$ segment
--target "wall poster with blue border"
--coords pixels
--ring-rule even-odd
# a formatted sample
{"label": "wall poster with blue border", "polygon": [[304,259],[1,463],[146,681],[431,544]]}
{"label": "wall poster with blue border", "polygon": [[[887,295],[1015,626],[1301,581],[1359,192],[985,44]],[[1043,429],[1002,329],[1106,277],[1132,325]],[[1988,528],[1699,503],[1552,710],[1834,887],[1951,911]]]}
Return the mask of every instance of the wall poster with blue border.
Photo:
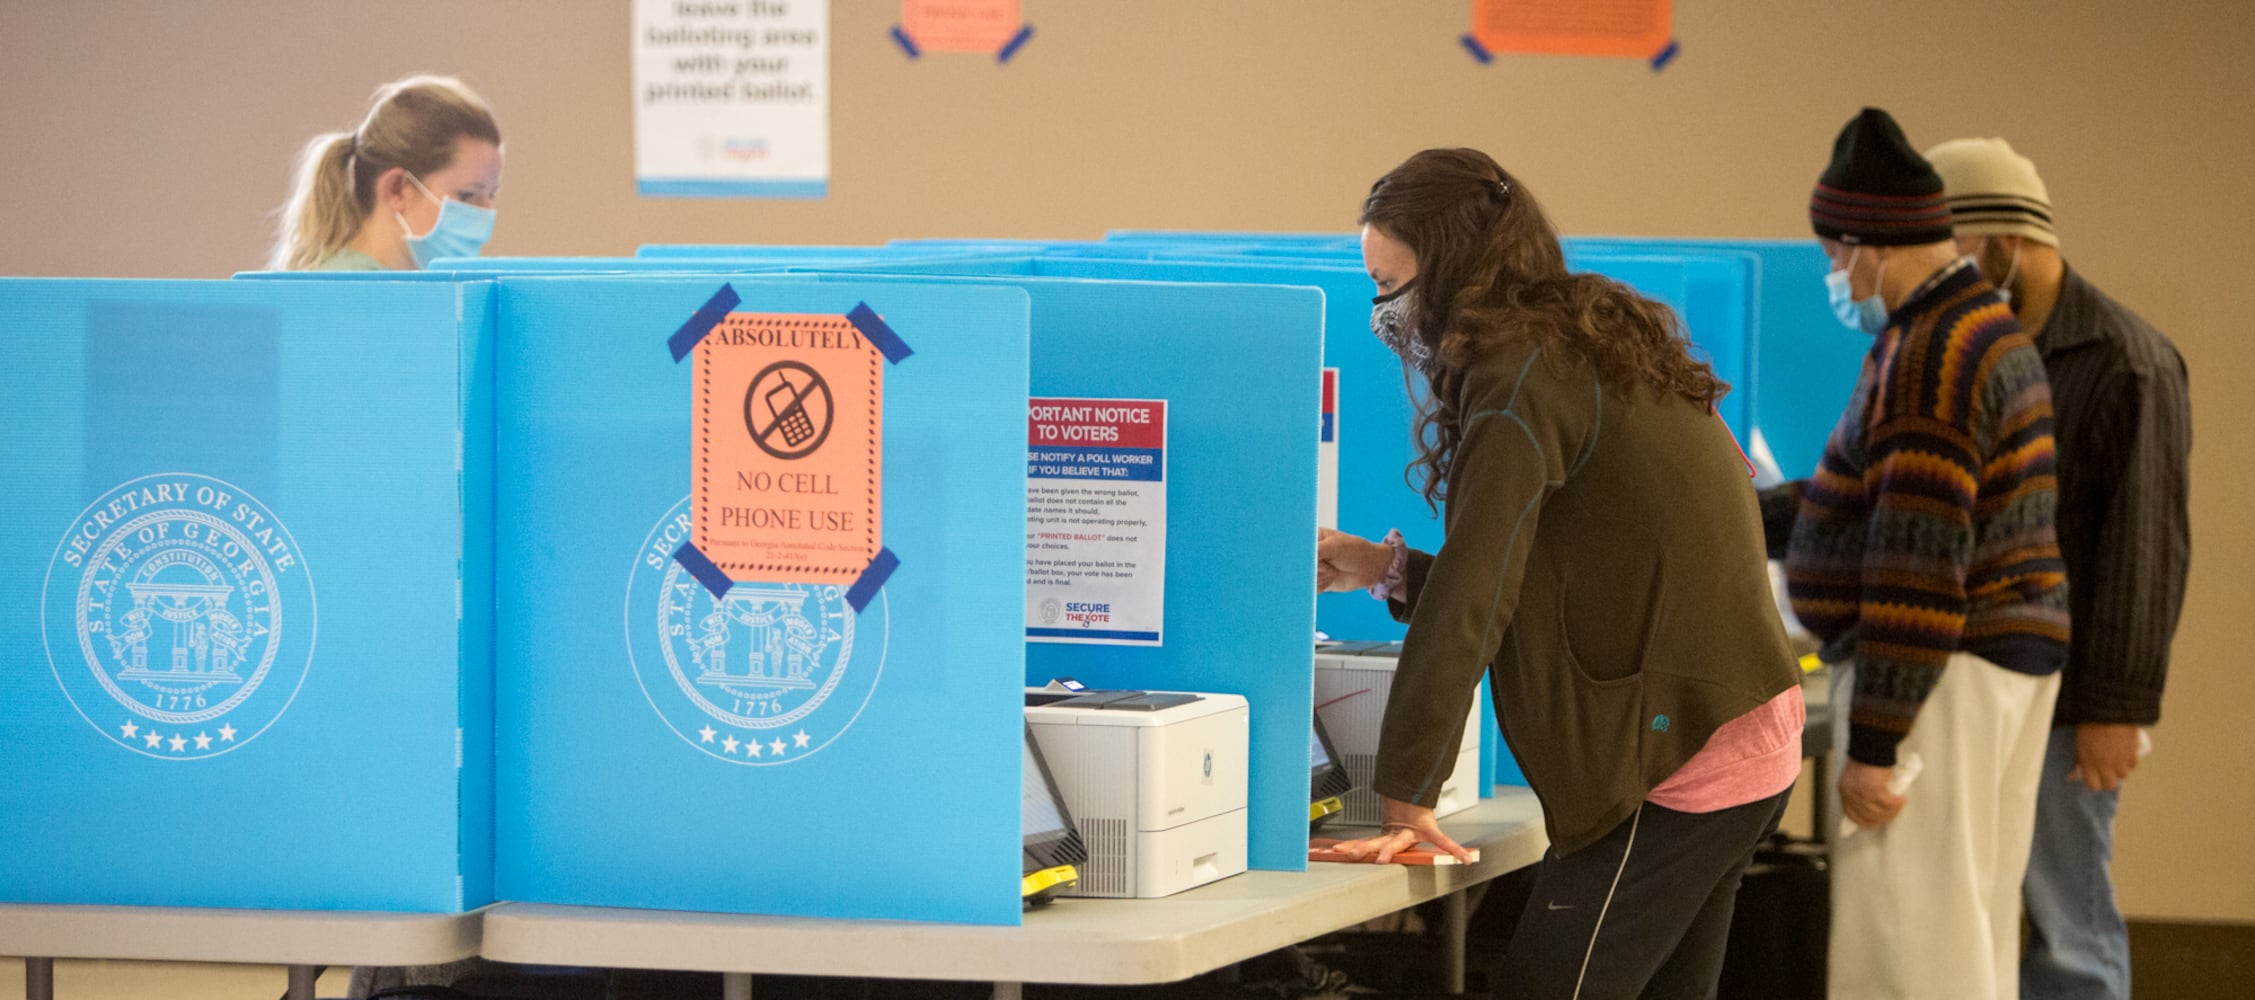
{"label": "wall poster with blue border", "polygon": [[818,198],[826,197],[829,168],[829,0],[790,0],[786,2],[678,3],[673,0],[636,0],[633,9],[631,49],[637,193],[645,197]]}

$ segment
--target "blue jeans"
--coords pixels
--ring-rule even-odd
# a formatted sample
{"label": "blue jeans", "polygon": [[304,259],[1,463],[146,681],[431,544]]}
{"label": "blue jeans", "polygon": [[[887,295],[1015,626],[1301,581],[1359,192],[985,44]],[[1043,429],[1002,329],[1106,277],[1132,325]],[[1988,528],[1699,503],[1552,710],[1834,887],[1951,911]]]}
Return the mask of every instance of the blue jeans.
{"label": "blue jeans", "polygon": [[2022,1000],[2127,1000],[2130,996],[2130,957],[2125,923],[2117,907],[2110,875],[2113,831],[2119,792],[2093,792],[2079,781],[2070,782],[2066,776],[2075,763],[2076,726],[2056,726],[2050,734],[2038,798],[2032,851],[2024,882],[2025,909],[2032,928],[2021,963]]}

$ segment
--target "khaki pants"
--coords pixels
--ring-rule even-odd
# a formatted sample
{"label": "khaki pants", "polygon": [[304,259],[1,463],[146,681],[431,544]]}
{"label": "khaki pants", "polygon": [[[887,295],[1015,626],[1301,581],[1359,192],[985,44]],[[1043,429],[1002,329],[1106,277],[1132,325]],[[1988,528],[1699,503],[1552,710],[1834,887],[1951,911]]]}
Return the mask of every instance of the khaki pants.
{"label": "khaki pants", "polygon": [[[1834,847],[1828,996],[1833,1000],[2017,1000],[2020,953],[2021,884],[2030,853],[2036,798],[2060,676],[2030,676],[2002,668],[1975,655],[1954,654],[1899,752],[1919,754],[1924,768],[1907,792],[1905,808],[1887,826],[1851,833]],[[1833,667],[1834,746],[1843,767],[1854,678],[1852,664]]]}

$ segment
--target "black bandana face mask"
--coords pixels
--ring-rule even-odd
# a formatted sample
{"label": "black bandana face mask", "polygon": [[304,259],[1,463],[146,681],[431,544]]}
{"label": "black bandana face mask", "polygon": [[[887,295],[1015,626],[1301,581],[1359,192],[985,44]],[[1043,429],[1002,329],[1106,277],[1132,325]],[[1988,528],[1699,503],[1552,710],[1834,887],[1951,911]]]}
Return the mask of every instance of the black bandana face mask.
{"label": "black bandana face mask", "polygon": [[1427,345],[1415,335],[1411,312],[1412,300],[1406,295],[1414,286],[1414,279],[1392,293],[1374,298],[1371,319],[1372,333],[1407,364],[1430,377],[1438,370],[1438,364]]}

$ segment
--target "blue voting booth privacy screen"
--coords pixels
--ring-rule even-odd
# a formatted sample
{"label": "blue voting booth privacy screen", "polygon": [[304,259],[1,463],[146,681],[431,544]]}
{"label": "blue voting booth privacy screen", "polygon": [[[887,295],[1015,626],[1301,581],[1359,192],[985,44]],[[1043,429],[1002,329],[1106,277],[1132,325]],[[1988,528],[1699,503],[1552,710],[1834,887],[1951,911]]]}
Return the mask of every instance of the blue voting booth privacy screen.
{"label": "blue voting booth privacy screen", "polygon": [[1323,334],[1323,297],[1305,288],[1066,281],[1027,284],[1036,306],[1032,388],[1034,395],[1166,399],[1169,411],[1166,643],[1158,648],[1034,643],[1026,649],[1026,680],[1030,685],[1067,675],[1105,686],[1213,690],[1244,695],[1252,711],[1247,860],[1257,868],[1300,870],[1306,866],[1307,725],[1313,709],[1308,649],[1314,626],[1315,415],[1319,406]]}
{"label": "blue voting booth privacy screen", "polygon": [[[850,265],[805,265],[824,280],[929,283],[957,274],[956,284],[1020,286],[1032,297],[1032,396],[1040,397],[1168,400],[1165,636],[1160,646],[1028,644],[1023,682],[1038,685],[1065,676],[1093,685],[1241,693],[1251,705],[1253,750],[1248,849],[1253,868],[1303,870],[1306,832],[1305,718],[1313,711],[1308,649],[1313,630],[1314,468],[1324,314],[1322,294],[1307,288],[1054,279],[1034,276],[1052,263],[1044,257],[1004,256],[943,261],[915,258]],[[654,268],[730,266],[717,253],[698,264],[696,248],[643,248]]]}
{"label": "blue voting booth privacy screen", "polygon": [[[1339,447],[1338,527],[1374,536],[1397,524],[1407,532],[1429,532],[1428,547],[1438,544],[1438,524],[1417,500],[1403,477],[1411,457],[1409,433],[1412,414],[1403,366],[1389,348],[1367,332],[1372,284],[1359,265],[1276,262],[1199,263],[1166,261],[1043,260],[1041,274],[1122,280],[1259,283],[1314,287],[1323,293],[1325,330],[1323,366],[1339,370],[1334,428]],[[1392,620],[1384,604],[1359,593],[1323,594],[1317,603],[1317,628],[1339,640],[1399,638],[1403,628]],[[1321,425],[1311,419],[1308,433],[1319,434]]]}
{"label": "blue voting booth privacy screen", "polygon": [[0,901],[451,912],[490,902],[491,479],[491,286],[450,284],[0,280],[0,334],[10,361],[0,368],[0,474],[11,484],[7,518],[0,520],[0,650],[0,735],[10,755],[0,800]]}
{"label": "blue voting booth privacy screen", "polygon": [[[499,398],[500,605],[498,886],[510,900],[751,913],[1013,924],[1019,917],[1028,296],[1015,288],[832,283],[713,275],[690,278],[535,278],[503,280]],[[847,318],[891,331],[881,370],[882,553],[851,588],[741,582],[717,595],[681,544],[692,539],[692,371],[698,360],[675,355],[682,331],[736,312]],[[753,391],[740,404],[747,415],[774,396]],[[731,398],[717,419],[736,419]]]}
{"label": "blue voting booth privacy screen", "polygon": [[[0,532],[0,557],[28,570],[0,589],[0,647],[31,668],[0,674],[0,739],[26,748],[1,795],[0,901],[454,912],[498,899],[798,915],[1016,923],[1020,685],[1067,675],[1091,684],[1243,693],[1254,710],[1249,857],[1254,868],[1303,868],[1308,637],[1318,625],[1338,638],[1398,638],[1401,627],[1360,594],[1311,599],[1317,370],[1339,368],[1340,527],[1438,546],[1439,526],[1404,480],[1411,406],[1399,362],[1366,332],[1370,288],[1351,235],[1116,234],[1104,241],[926,240],[876,247],[646,247],[637,258],[481,258],[422,273],[255,273],[256,282],[0,280],[0,322],[12,362],[0,371],[0,470],[19,486]],[[884,364],[884,552],[851,587],[716,587],[678,543],[690,527],[690,367],[668,343],[713,310],[873,318],[903,349]],[[1165,641],[1143,646],[1025,643],[1027,396],[1168,401]],[[1758,427],[1789,477],[1812,468],[1870,342],[1837,326],[1822,299],[1823,254],[1810,241],[1570,239],[1570,263],[1623,281],[1674,308],[1735,392],[1723,409],[1742,441]],[[758,655],[782,672],[826,657],[834,678],[748,700],[711,666]],[[857,850],[858,834],[809,845],[806,830],[905,830],[951,851]],[[306,809],[339,786],[355,789],[350,809]]]}

